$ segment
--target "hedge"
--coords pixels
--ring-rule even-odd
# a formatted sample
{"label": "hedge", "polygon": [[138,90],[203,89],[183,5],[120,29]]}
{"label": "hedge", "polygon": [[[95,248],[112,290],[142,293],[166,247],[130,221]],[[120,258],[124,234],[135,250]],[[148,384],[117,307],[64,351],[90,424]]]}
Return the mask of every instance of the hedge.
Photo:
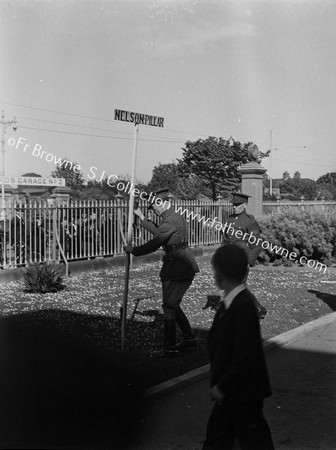
{"label": "hedge", "polygon": [[[299,257],[304,256],[308,259],[313,259],[329,266],[332,264],[332,258],[336,256],[335,248],[336,244],[336,213],[311,212],[293,209],[285,212],[263,217],[259,220],[262,239],[287,249],[289,253],[296,252]],[[289,259],[268,250],[262,250],[258,260],[263,263],[270,263],[290,265],[293,264]]]}

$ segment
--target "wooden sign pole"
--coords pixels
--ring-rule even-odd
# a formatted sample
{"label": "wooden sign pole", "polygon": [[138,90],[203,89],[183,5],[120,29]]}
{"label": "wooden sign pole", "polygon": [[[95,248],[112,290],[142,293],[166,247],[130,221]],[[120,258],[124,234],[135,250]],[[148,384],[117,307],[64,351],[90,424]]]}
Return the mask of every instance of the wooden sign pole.
{"label": "wooden sign pole", "polygon": [[[128,252],[126,255],[126,267],[124,285],[124,291],[122,311],[121,324],[121,351],[124,352],[127,310],[127,305],[129,285],[129,276],[130,268],[131,256]],[[138,138],[139,126],[140,125],[136,124],[134,130],[134,136],[133,155],[132,162],[131,185],[131,189],[133,185],[134,187],[135,180],[136,162],[137,154]],[[132,244],[132,237],[133,225],[134,211],[133,213],[134,205],[134,195],[130,193],[129,204],[128,225],[127,244]]]}

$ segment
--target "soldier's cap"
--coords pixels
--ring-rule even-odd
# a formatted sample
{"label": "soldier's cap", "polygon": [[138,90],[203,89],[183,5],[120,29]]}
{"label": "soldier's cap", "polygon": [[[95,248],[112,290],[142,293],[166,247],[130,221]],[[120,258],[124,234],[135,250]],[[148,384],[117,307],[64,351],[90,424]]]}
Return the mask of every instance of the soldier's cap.
{"label": "soldier's cap", "polygon": [[237,205],[237,206],[241,204],[246,203],[248,202],[248,198],[252,197],[250,196],[245,194],[239,193],[231,193],[232,197],[231,201],[233,205]]}
{"label": "soldier's cap", "polygon": [[152,209],[153,204],[159,199],[161,199],[162,203],[161,203],[162,205],[165,201],[169,201],[170,199],[170,192],[169,188],[162,188],[154,192],[152,192],[152,195],[149,199],[149,194],[147,194],[147,199],[149,203],[148,209]]}

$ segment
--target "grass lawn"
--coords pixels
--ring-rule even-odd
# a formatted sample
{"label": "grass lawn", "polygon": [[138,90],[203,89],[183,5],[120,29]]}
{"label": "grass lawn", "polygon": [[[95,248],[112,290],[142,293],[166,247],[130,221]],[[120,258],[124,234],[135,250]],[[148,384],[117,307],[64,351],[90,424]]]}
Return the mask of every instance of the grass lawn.
{"label": "grass lawn", "polygon": [[[67,282],[67,288],[62,292],[44,295],[23,293],[22,283],[14,282],[0,286],[1,295],[0,312],[3,322],[20,324],[20,331],[39,333],[46,338],[52,336],[55,342],[58,338],[100,354],[108,358],[110,354],[115,355],[120,349],[120,306],[122,302],[124,267],[116,267],[106,270],[72,275]],[[135,367],[145,386],[148,387],[207,363],[206,346],[206,336],[214,315],[213,311],[200,309],[205,303],[207,294],[216,293],[210,265],[210,255],[197,258],[201,271],[196,277],[192,286],[184,298],[183,307],[200,341],[199,348],[182,354],[179,358],[172,360],[157,360],[149,356],[150,352],[158,348],[162,339],[162,319],[160,303],[159,263],[149,263],[134,267],[131,271],[128,317],[130,319],[133,311],[135,297],[155,295],[153,298],[141,301],[133,320],[128,321],[125,354],[118,356],[128,368]],[[331,268],[324,274],[306,267],[288,267],[258,266],[250,270],[249,286],[259,300],[268,309],[268,314],[261,324],[263,337],[266,339],[324,315],[336,309],[335,284],[323,282],[336,280],[336,268]]]}

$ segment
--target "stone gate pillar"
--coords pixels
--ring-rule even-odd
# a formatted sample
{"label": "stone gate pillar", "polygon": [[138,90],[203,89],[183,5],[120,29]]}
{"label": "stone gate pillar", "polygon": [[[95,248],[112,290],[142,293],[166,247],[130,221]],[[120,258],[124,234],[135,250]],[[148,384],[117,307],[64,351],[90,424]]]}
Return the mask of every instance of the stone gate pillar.
{"label": "stone gate pillar", "polygon": [[237,169],[242,175],[241,192],[251,196],[248,202],[247,207],[247,212],[253,215],[257,218],[262,216],[263,188],[263,175],[267,170],[258,163],[254,161],[255,162],[249,162],[241,166]]}

